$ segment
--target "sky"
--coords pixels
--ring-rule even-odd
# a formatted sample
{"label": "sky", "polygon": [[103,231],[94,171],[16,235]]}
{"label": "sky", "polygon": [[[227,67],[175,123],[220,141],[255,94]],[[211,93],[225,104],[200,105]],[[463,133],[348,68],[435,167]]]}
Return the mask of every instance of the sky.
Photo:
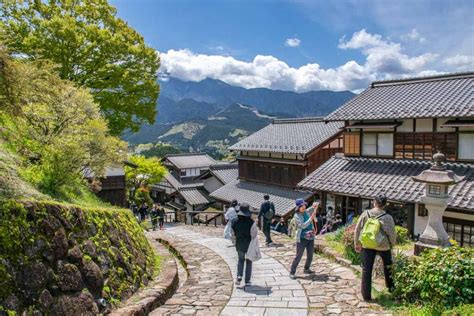
{"label": "sky", "polygon": [[159,52],[161,62],[160,73],[186,81],[200,81],[207,78],[218,79],[233,85],[248,88],[261,87],[299,92],[315,90],[359,91],[375,80],[380,80],[474,70],[474,0],[399,0],[395,1],[375,0],[203,0],[109,0],[116,7],[118,16],[143,35],[146,43]]}

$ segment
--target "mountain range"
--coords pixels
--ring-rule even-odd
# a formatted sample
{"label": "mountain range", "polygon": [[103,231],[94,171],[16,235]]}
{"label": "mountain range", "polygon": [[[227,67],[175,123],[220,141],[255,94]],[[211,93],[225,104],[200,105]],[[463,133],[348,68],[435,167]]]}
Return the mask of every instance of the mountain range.
{"label": "mountain range", "polygon": [[354,96],[353,92],[314,91],[299,93],[262,88],[248,89],[233,86],[218,80],[208,79],[198,82],[187,82],[172,78],[160,81],[160,95],[157,107],[157,114],[154,125],[143,125],[138,133],[124,135],[124,139],[133,144],[153,143],[160,142],[169,143],[178,148],[185,151],[205,151],[218,158],[226,154],[227,147],[242,138],[262,128],[276,118],[302,117],[309,116],[324,116],[344,103]]}

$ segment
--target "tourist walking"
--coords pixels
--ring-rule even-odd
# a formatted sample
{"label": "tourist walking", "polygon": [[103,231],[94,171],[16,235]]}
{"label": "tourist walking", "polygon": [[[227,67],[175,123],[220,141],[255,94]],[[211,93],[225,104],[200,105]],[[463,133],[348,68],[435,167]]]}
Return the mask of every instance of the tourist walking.
{"label": "tourist walking", "polygon": [[310,269],[313,257],[314,249],[314,239],[317,232],[316,229],[315,217],[320,204],[313,202],[312,207],[307,209],[307,203],[302,198],[295,200],[296,208],[294,218],[296,228],[296,232],[295,236],[296,240],[296,255],[292,263],[290,271],[290,278],[296,279],[296,270],[305,250],[307,256],[304,268],[304,274],[313,274],[314,272]]}
{"label": "tourist walking", "polygon": [[160,203],[157,203],[157,210],[158,214],[159,226],[160,230],[163,230],[164,226],[164,223],[166,214],[165,210],[161,205]]}
{"label": "tourist walking", "polygon": [[232,234],[232,223],[237,219],[238,215],[237,216],[238,201],[234,199],[231,203],[231,204],[227,211],[224,215],[224,217],[227,222],[226,226],[224,230],[224,234],[223,237],[230,240],[234,243],[235,241]]}
{"label": "tourist walking", "polygon": [[275,208],[274,204],[270,200],[270,199],[269,195],[264,195],[264,201],[261,205],[259,214],[258,215],[258,220],[259,226],[262,230],[266,238],[266,245],[268,246],[272,244],[271,234],[270,230],[272,221],[275,214]]}
{"label": "tourist walking", "polygon": [[374,204],[374,208],[363,212],[356,225],[354,238],[355,248],[357,252],[361,253],[362,269],[361,291],[363,299],[367,301],[371,300],[371,290],[372,272],[375,258],[377,254],[382,258],[384,268],[385,282],[389,291],[393,291],[394,285],[391,273],[392,258],[391,247],[395,245],[396,239],[395,225],[392,216],[386,213],[384,209],[388,200],[385,195],[380,195],[375,198]]}
{"label": "tourist walking", "polygon": [[158,205],[155,204],[152,208],[151,212],[150,213],[150,219],[152,224],[152,228],[154,232],[155,231],[157,226],[159,216],[158,211]]}
{"label": "tourist walking", "polygon": [[257,227],[254,221],[251,217],[250,206],[246,203],[242,203],[237,214],[238,216],[237,220],[233,221],[232,228],[237,243],[235,243],[238,256],[238,258],[236,285],[240,285],[243,275],[245,265],[245,286],[251,286],[252,266],[252,261],[245,257],[248,250],[250,242],[257,237],[258,233]]}
{"label": "tourist walking", "polygon": [[140,222],[144,221],[148,212],[148,205],[144,202],[143,202],[139,210],[140,220]]}

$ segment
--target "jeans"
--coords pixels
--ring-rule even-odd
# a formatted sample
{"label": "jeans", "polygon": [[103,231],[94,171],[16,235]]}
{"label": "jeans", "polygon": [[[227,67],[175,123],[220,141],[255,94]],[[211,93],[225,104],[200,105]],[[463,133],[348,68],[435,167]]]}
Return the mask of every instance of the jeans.
{"label": "jeans", "polygon": [[375,258],[378,253],[382,259],[384,268],[384,272],[386,287],[391,291],[393,290],[394,284],[391,273],[392,257],[391,250],[381,251],[370,249],[363,248],[361,252],[362,270],[361,293],[364,300],[371,300],[371,292],[372,272]]}
{"label": "jeans", "polygon": [[250,282],[252,273],[252,261],[248,259],[245,258],[245,252],[241,251],[236,251],[238,252],[238,254],[237,277],[241,277],[243,276],[244,268],[244,262],[245,264],[245,281],[246,283]]}
{"label": "jeans", "polygon": [[270,231],[271,221],[269,220],[264,219],[263,222],[263,229],[262,229],[264,234],[266,238],[266,244],[272,243],[271,235]]}
{"label": "jeans", "polygon": [[295,274],[296,272],[297,267],[301,260],[305,249],[306,249],[307,255],[306,262],[304,268],[305,270],[309,270],[312,262],[314,250],[314,238],[313,240],[309,240],[302,238],[301,239],[296,245],[296,256],[293,261],[290,272],[291,274]]}

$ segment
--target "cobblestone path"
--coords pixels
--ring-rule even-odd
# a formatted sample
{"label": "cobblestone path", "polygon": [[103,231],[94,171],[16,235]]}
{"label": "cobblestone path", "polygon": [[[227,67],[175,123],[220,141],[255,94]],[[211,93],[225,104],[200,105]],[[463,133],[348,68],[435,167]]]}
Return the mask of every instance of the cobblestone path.
{"label": "cobblestone path", "polygon": [[[342,266],[323,257],[315,255],[312,268],[316,273],[312,276],[303,275],[302,269],[304,257],[297,273],[297,280],[290,280],[288,270],[295,253],[294,242],[284,235],[276,235],[272,237],[277,245],[270,247],[262,246],[263,259],[254,263],[252,287],[236,287],[232,284],[236,274],[236,267],[237,257],[235,249],[230,242],[222,238],[222,229],[218,228],[198,226],[176,226],[168,228],[162,236],[173,239],[173,243],[187,244],[187,248],[194,248],[193,253],[199,253],[205,250],[210,251],[215,269],[214,273],[225,279],[230,289],[227,302],[219,302],[223,308],[220,315],[334,315],[360,315],[391,314],[382,309],[379,305],[362,301],[359,292],[360,281],[351,269]],[[178,309],[168,310],[169,302],[178,303],[176,294],[166,305],[155,311],[154,315],[176,312]],[[206,290],[206,285],[200,286],[200,292],[216,289],[209,283]],[[180,309],[190,313],[194,307],[189,305]],[[198,255],[200,260],[209,260],[203,253]],[[208,311],[216,312],[218,306],[214,306],[215,308]],[[208,302],[212,303],[214,299],[212,295]],[[262,235],[259,239],[264,240]]]}

